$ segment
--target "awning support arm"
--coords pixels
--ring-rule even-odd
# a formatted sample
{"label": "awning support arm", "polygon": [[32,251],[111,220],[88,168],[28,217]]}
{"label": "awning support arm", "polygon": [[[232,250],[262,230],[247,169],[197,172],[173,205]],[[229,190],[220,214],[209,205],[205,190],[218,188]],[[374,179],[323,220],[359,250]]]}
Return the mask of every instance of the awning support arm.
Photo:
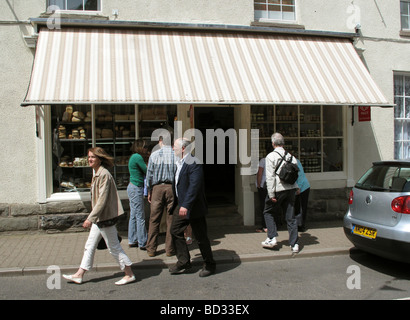
{"label": "awning support arm", "polygon": [[354,124],[354,105],[351,106],[352,110],[351,123],[352,127]]}

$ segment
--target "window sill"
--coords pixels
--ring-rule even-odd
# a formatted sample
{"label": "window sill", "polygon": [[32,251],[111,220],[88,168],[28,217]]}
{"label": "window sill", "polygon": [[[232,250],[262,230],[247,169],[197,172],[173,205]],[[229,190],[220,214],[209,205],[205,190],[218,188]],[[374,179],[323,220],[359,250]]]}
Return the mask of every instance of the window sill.
{"label": "window sill", "polygon": [[[46,200],[47,202],[66,201],[91,201],[91,195],[89,191],[87,192],[59,192],[51,194]],[[121,200],[127,200],[128,198],[127,190],[118,190],[118,193]]]}
{"label": "window sill", "polygon": [[305,29],[304,25],[297,24],[296,22],[289,21],[269,20],[257,20],[259,21],[255,21],[251,22],[251,26],[264,27],[284,28],[299,29]]}
{"label": "window sill", "polygon": [[40,18],[47,18],[54,15],[58,15],[59,18],[64,19],[73,19],[81,17],[81,19],[89,19],[108,20],[109,18],[110,17],[103,16],[102,11],[86,11],[66,10],[58,10],[52,13],[50,12],[44,12],[40,14]]}
{"label": "window sill", "polygon": [[400,36],[405,37],[410,37],[410,30],[406,30],[408,29],[404,30],[401,30],[400,32]]}

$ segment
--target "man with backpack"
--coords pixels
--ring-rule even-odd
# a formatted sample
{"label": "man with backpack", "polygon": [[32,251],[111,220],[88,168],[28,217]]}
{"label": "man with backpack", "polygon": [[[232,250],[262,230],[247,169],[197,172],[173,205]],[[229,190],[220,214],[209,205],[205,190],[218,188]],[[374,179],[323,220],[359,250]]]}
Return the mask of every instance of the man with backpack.
{"label": "man with backpack", "polygon": [[296,190],[298,186],[296,183],[298,172],[297,161],[295,157],[285,151],[284,146],[285,142],[283,136],[279,133],[274,133],[271,138],[274,151],[267,155],[265,164],[266,170],[266,174],[267,196],[265,201],[264,216],[268,231],[266,240],[262,242],[262,246],[266,248],[273,248],[277,243],[277,227],[273,216],[284,211],[285,217],[289,234],[289,242],[292,252],[296,254],[299,250],[298,239],[298,228],[295,216],[295,211],[294,207]]}

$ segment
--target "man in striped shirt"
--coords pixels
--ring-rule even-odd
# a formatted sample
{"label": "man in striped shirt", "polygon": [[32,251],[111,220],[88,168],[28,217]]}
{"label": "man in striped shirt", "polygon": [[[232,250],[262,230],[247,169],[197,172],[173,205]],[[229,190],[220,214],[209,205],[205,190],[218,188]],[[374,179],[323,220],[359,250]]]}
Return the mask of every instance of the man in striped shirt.
{"label": "man in striped shirt", "polygon": [[175,254],[170,231],[172,220],[172,209],[174,198],[172,189],[172,185],[176,169],[176,165],[174,152],[171,146],[167,144],[167,140],[160,136],[159,141],[160,149],[153,152],[149,159],[146,177],[146,181],[148,192],[148,201],[151,205],[147,243],[146,247],[148,255],[153,258],[156,255],[157,243],[161,220],[164,210],[166,210],[166,221],[167,227],[165,243],[166,256],[171,256]]}

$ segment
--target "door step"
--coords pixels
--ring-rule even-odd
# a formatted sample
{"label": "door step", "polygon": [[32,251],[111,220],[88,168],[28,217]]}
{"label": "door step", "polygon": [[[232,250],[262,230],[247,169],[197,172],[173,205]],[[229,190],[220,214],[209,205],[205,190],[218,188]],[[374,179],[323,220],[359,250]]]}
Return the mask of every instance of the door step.
{"label": "door step", "polygon": [[208,209],[208,214],[206,218],[208,226],[214,227],[216,226],[220,227],[221,226],[243,226],[243,217],[239,214],[237,205],[231,204],[226,205],[210,206]]}

